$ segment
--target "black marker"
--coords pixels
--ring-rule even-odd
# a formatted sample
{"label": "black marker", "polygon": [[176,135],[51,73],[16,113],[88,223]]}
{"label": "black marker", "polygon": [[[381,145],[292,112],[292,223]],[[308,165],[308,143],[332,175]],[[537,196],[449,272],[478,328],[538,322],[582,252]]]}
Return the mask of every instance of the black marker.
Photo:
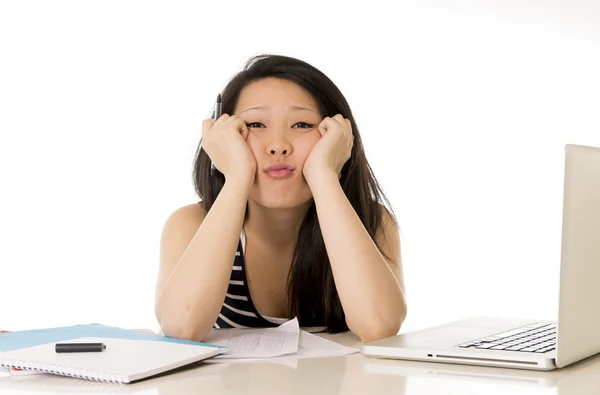
{"label": "black marker", "polygon": [[88,352],[101,352],[106,349],[106,345],[102,343],[57,343],[55,346],[55,351],[58,353],[65,353]]}
{"label": "black marker", "polygon": [[[221,101],[221,96],[222,95],[218,94],[217,100],[215,108],[214,117],[215,121],[221,117],[222,106]],[[212,177],[215,173],[216,168],[214,164],[211,159],[211,164],[210,173]]]}

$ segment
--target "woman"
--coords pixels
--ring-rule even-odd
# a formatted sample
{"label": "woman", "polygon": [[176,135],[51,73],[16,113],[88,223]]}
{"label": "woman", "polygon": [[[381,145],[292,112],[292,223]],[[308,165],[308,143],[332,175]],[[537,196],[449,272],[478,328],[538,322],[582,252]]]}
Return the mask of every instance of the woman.
{"label": "woman", "polygon": [[[157,282],[155,312],[163,333],[168,336],[201,341],[213,328],[275,326],[297,316],[301,326],[325,326],[330,334],[350,330],[364,342],[397,335],[406,313],[398,229],[392,210],[388,211],[380,202],[385,197],[369,167],[349,105],[335,84],[320,71],[303,61],[284,56],[262,55],[250,59],[245,68],[232,79],[222,93],[223,115],[217,120],[205,120],[194,167],[195,186],[201,202],[177,209],[166,221],[161,240],[160,268]],[[211,175],[211,159],[218,171]]]}

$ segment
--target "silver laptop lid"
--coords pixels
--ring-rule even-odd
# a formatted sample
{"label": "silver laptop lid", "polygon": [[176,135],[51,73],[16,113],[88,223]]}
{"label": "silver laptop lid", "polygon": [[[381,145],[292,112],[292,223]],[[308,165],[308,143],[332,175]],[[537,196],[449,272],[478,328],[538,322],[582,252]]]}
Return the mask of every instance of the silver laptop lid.
{"label": "silver laptop lid", "polygon": [[565,150],[565,161],[562,235],[558,329],[556,365],[562,367],[600,352],[600,148],[572,145],[566,145]]}

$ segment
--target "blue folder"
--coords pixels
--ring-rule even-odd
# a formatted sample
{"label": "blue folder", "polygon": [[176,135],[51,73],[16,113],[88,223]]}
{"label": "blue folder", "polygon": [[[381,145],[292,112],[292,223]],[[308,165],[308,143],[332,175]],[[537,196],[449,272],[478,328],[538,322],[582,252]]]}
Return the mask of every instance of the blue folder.
{"label": "blue folder", "polygon": [[216,345],[180,339],[132,330],[98,324],[84,324],[71,326],[10,332],[0,334],[0,352],[10,351],[18,349],[50,343],[66,341],[72,339],[80,337],[96,337],[159,341],[186,344],[222,348],[224,347]]}

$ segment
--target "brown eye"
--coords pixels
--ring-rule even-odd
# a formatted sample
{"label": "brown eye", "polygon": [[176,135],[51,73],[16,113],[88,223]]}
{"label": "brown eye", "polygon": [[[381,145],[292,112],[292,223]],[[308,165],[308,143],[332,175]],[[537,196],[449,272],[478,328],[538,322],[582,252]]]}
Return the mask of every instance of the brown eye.
{"label": "brown eye", "polygon": [[[249,128],[259,128],[265,125],[261,124],[263,123],[257,122],[252,122],[250,123],[246,123],[246,126]],[[255,125],[259,125],[260,126],[255,126]]]}
{"label": "brown eye", "polygon": [[314,126],[314,124],[309,124],[305,122],[299,122],[294,125],[294,126],[299,125],[304,125],[299,128],[313,128]]}

